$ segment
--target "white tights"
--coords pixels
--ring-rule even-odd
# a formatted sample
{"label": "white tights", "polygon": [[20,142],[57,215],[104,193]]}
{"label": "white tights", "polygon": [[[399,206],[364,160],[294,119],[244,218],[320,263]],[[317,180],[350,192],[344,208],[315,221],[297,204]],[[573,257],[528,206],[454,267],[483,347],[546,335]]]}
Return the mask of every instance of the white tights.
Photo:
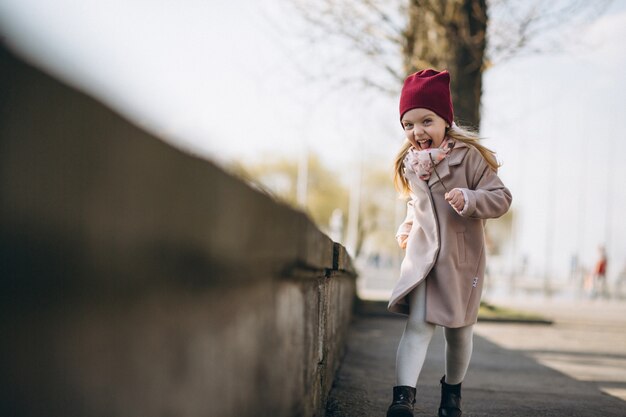
{"label": "white tights", "polygon": [[[422,282],[409,294],[410,314],[401,340],[398,347],[396,362],[396,379],[397,385],[416,386],[425,358],[428,346],[433,335],[436,325],[425,322],[426,283]],[[445,363],[445,382],[453,385],[462,382],[467,371],[472,352],[473,344],[472,338],[473,334],[473,325],[459,328],[443,328],[446,342]]]}

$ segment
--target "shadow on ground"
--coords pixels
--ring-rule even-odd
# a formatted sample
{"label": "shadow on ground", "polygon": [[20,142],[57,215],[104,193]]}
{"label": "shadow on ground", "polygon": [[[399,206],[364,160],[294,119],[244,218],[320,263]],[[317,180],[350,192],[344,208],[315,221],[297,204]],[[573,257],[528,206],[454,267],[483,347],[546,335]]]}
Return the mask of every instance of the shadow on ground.
{"label": "shadow on ground", "polygon": [[[540,364],[521,351],[507,350],[475,334],[473,359],[463,386],[464,416],[471,417],[486,416],[570,417],[626,416],[626,403],[599,391],[593,383],[578,381]],[[327,417],[383,417],[389,404],[394,383],[395,353],[406,321],[400,317],[366,314],[356,314],[351,326],[346,355],[334,382],[327,409]],[[439,380],[444,372],[444,339],[440,327],[431,343],[417,389],[416,416],[436,416],[439,399]],[[516,324],[502,324],[510,327]],[[534,337],[531,331],[527,337]]]}

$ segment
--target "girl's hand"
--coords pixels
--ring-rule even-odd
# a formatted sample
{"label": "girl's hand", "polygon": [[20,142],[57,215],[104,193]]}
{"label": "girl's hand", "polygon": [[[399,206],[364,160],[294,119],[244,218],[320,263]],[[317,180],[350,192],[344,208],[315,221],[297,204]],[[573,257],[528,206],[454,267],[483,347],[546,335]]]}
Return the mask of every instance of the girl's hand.
{"label": "girl's hand", "polygon": [[406,249],[408,239],[408,235],[399,235],[397,238],[398,243],[401,249]]}
{"label": "girl's hand", "polygon": [[445,200],[459,213],[464,209],[465,205],[465,200],[462,191],[454,189],[444,195]]}

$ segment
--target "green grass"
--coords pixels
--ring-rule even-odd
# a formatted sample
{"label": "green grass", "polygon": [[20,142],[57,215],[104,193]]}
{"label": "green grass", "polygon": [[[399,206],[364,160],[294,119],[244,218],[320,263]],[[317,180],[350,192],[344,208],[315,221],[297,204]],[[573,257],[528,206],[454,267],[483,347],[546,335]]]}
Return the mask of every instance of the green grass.
{"label": "green grass", "polygon": [[539,314],[522,311],[504,307],[497,306],[483,301],[480,306],[478,317],[478,320],[503,321],[518,321],[544,323],[551,323],[551,321]]}

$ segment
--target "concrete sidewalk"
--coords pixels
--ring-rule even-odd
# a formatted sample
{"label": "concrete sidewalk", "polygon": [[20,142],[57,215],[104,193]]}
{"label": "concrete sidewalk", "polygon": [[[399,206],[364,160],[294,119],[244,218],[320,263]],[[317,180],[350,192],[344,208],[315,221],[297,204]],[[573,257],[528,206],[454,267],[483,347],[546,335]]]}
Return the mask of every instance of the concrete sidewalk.
{"label": "concrete sidewalk", "polygon": [[[473,359],[463,387],[464,416],[560,416],[595,417],[626,416],[626,402],[605,393],[613,390],[619,394],[626,386],[626,362],[626,313],[626,307],[623,303],[608,308],[606,303],[580,309],[579,302],[571,302],[560,309],[552,302],[534,307],[556,321],[552,326],[493,323],[478,323],[476,330]],[[395,352],[404,327],[404,319],[394,316],[382,317],[378,315],[357,314],[351,326],[346,357],[336,377],[327,408],[327,417],[381,417],[385,415],[394,382]],[[426,361],[417,389],[416,416],[436,416],[439,399],[439,380],[444,372],[444,343],[442,331],[438,329],[431,343]],[[594,378],[588,378],[577,368],[577,364],[598,371]],[[556,359],[564,355],[571,361],[569,369]],[[507,300],[509,306],[516,304]],[[610,317],[605,317],[608,310]]]}

